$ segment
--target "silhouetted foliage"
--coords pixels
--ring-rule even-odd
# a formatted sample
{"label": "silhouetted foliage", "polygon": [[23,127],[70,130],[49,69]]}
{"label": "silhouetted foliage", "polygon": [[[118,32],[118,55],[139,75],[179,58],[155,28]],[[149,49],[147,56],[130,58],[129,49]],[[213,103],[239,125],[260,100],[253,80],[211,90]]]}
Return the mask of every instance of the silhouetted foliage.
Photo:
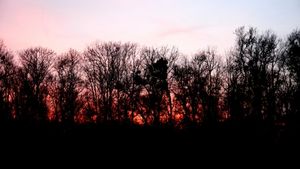
{"label": "silhouetted foliage", "polygon": [[170,74],[173,66],[172,66],[175,62],[178,56],[178,51],[175,49],[162,48],[158,49],[148,48],[143,48],[141,54],[141,59],[145,62],[145,66],[143,72],[143,77],[138,77],[143,83],[143,90],[141,91],[144,98],[144,104],[146,104],[146,110],[145,115],[142,115],[144,120],[147,122],[149,117],[153,119],[153,124],[156,126],[160,124],[161,120],[162,113],[164,113],[163,116],[165,116],[167,121],[171,122],[172,118],[172,103],[170,91],[169,86],[169,82],[168,84]]}

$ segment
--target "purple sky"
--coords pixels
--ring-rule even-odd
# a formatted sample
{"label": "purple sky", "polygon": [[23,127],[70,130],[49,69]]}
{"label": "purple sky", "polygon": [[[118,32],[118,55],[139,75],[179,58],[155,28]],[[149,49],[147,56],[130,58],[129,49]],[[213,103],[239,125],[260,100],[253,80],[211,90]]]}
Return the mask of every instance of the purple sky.
{"label": "purple sky", "polygon": [[155,46],[165,45],[178,47],[181,52],[187,54],[191,54],[208,47],[212,47],[217,49],[219,53],[224,54],[233,46],[234,40],[234,30],[240,26],[253,26],[263,30],[270,29],[283,38],[294,29],[300,28],[300,0],[294,0],[185,0],[0,0],[0,37],[5,43],[9,49],[16,51],[38,45],[50,48],[59,53],[66,51],[70,48],[74,48],[80,51],[84,50],[86,46],[96,41],[120,41],[125,42],[129,41],[139,43],[140,45]]}

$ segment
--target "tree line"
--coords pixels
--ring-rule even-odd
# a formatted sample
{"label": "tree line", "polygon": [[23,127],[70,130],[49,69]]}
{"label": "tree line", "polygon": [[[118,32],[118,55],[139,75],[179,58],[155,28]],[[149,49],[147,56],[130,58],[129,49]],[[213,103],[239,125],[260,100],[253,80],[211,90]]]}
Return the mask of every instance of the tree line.
{"label": "tree line", "polygon": [[96,123],[103,124],[113,122],[131,124],[137,123],[144,125],[157,126],[161,125],[182,126],[207,124],[214,125],[224,121],[239,121],[248,120],[276,125],[297,124],[300,118],[300,52],[300,31],[296,30],[289,34],[285,40],[278,38],[276,34],[270,31],[261,33],[255,28],[248,28],[240,27],[235,32],[236,38],[235,45],[227,56],[219,56],[215,50],[209,49],[201,51],[190,57],[181,54],[176,48],[162,47],[158,48],[148,47],[141,47],[133,43],[107,42],[97,42],[89,46],[81,53],[72,49],[65,53],[59,55],[47,48],[39,47],[28,48],[15,55],[6,48],[3,42],[0,43],[0,119],[1,123],[16,121],[32,123],[42,123],[50,121],[59,122],[63,124],[86,123]]}

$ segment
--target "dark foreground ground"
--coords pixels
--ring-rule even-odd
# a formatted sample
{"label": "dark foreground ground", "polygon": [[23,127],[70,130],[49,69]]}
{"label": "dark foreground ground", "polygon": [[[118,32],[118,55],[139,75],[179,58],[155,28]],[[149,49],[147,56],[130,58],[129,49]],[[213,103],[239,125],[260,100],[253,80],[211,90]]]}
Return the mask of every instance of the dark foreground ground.
{"label": "dark foreground ground", "polygon": [[299,129],[295,126],[270,126],[263,124],[244,122],[235,123],[231,122],[227,122],[212,126],[190,127],[183,129],[175,129],[167,126],[157,127],[147,127],[111,124],[109,125],[79,125],[65,126],[56,123],[42,124],[27,124],[12,122],[1,126],[1,140],[0,144],[1,152],[1,156],[11,159],[31,159],[28,161],[43,160],[48,163],[60,161],[65,162],[68,158],[73,162],[85,160],[89,164],[99,160],[114,159],[118,165],[117,159],[126,159],[127,162],[145,162],[146,164],[159,161],[168,162],[170,158],[172,162],[179,162],[186,158],[192,162],[197,162],[206,159],[213,160],[217,162],[220,160],[245,162],[264,161],[269,158],[272,159],[272,163],[280,162],[284,159],[299,159],[300,149]]}

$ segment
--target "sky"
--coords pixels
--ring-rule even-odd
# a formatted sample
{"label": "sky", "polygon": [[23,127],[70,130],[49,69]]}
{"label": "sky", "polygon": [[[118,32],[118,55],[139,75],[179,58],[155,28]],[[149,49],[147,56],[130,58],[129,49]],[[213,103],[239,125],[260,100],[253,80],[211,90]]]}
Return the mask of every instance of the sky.
{"label": "sky", "polygon": [[233,31],[241,26],[252,26],[256,27],[260,30],[265,30],[270,29],[284,39],[293,29],[300,28],[300,0],[0,0],[0,39],[2,39],[8,48],[14,51],[19,51],[30,47],[39,46],[47,47],[54,50],[58,53],[67,51],[70,47],[82,51],[89,45],[96,41],[110,41],[133,42],[141,45],[157,47],[162,46],[175,46],[183,53],[188,55],[209,47],[215,49],[221,54],[227,53],[232,46],[233,48],[235,36]]}

